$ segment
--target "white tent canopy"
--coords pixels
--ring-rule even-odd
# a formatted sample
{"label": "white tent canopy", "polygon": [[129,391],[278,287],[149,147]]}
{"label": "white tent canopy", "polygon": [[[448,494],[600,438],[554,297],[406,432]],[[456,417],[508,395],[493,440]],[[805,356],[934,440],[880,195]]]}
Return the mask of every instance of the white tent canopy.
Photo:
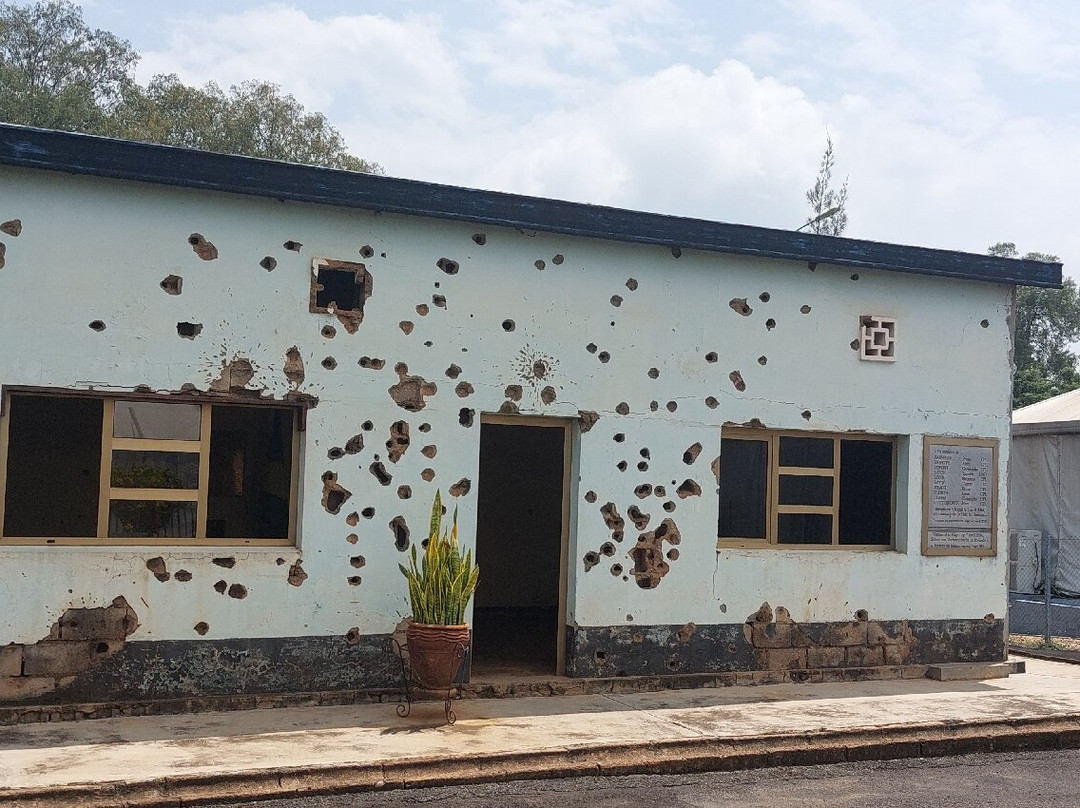
{"label": "white tent canopy", "polygon": [[1009,480],[1009,531],[1033,529],[1050,536],[1055,571],[1052,589],[1057,594],[1068,597],[1080,597],[1080,389],[1016,410],[1013,414]]}

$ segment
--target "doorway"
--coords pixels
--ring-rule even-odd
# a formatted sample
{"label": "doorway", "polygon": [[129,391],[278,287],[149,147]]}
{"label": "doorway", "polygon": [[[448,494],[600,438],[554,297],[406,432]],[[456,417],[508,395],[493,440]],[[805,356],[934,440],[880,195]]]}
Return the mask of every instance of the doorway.
{"label": "doorway", "polygon": [[556,419],[487,416],[481,421],[476,556],[481,578],[474,599],[472,678],[564,675],[566,537],[568,518],[570,422]]}

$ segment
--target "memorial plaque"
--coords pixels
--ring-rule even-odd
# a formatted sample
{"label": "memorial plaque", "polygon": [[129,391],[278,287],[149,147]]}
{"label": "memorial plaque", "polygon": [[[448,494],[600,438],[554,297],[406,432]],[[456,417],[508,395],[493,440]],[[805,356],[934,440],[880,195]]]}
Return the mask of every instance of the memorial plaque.
{"label": "memorial plaque", "polygon": [[924,529],[923,552],[927,554],[955,554],[994,555],[996,551],[995,533],[996,481],[996,443],[992,441],[927,438],[924,450]]}

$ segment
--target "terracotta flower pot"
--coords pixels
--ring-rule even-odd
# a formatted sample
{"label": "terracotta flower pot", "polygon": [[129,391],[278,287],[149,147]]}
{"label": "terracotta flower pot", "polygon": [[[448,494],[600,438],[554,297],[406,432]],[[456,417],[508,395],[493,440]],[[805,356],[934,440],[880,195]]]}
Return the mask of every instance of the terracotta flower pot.
{"label": "terracotta flower pot", "polygon": [[407,641],[411,669],[421,686],[428,689],[444,689],[451,685],[464,658],[464,650],[469,647],[470,630],[467,624],[449,626],[413,623],[408,624]]}

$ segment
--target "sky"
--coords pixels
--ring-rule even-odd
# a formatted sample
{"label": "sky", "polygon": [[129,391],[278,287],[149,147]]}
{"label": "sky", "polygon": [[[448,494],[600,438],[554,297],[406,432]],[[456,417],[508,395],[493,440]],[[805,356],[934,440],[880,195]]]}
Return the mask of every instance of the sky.
{"label": "sky", "polygon": [[136,77],[143,83],[156,73],[175,73],[188,84],[234,84],[250,78],[273,80],[310,110],[323,112],[357,155],[380,163],[391,176],[792,230],[808,219],[805,192],[813,182],[828,135],[835,145],[837,183],[849,178],[849,237],[981,253],[998,240],[1062,257],[1067,275],[1080,276],[1080,4],[1072,0],[905,0],[899,3],[861,0],[462,0],[439,2],[316,0],[312,2],[84,0],[86,23],[126,37],[142,54]]}

